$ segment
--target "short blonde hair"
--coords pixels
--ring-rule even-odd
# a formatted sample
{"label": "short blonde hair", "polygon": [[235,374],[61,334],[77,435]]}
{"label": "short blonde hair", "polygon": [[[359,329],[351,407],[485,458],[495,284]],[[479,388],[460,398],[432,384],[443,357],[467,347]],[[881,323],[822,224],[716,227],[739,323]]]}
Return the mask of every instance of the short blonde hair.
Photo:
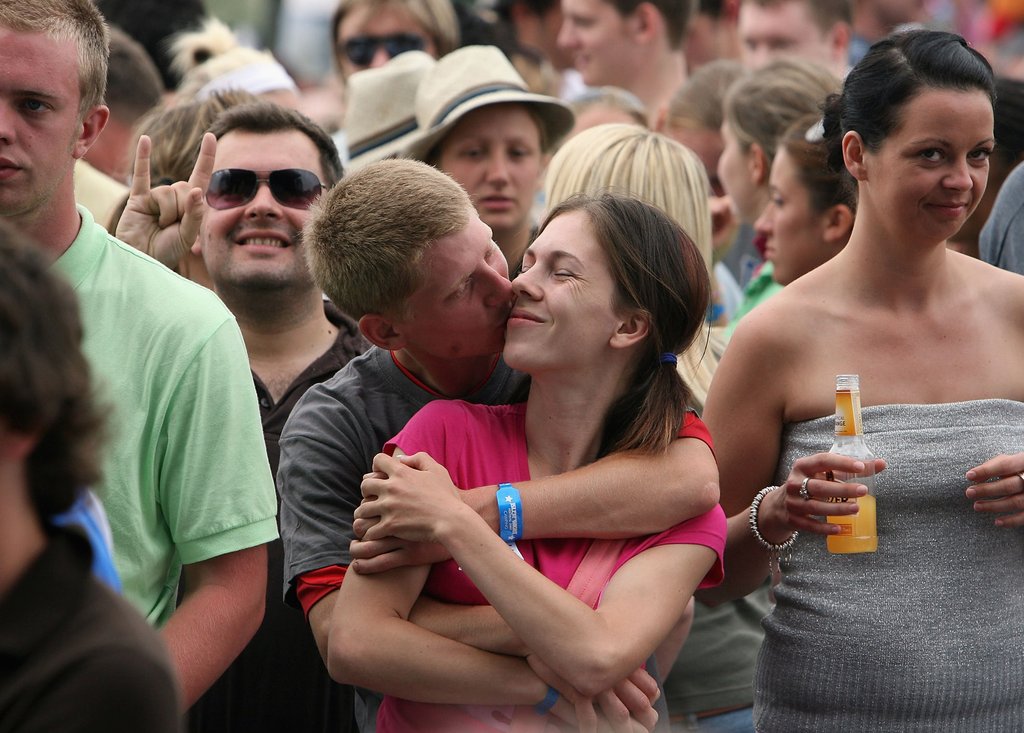
{"label": "short blonde hair", "polygon": [[41,33],[58,42],[74,41],[78,58],[79,102],[79,113],[82,117],[90,109],[104,102],[109,54],[109,33],[105,20],[91,0],[32,0],[28,3],[15,0],[4,0],[0,5],[0,26],[21,33]]}
{"label": "short blonde hair", "polygon": [[468,225],[473,208],[468,195],[452,178],[425,163],[403,159],[390,159],[371,164],[344,177],[315,203],[303,233],[303,240],[311,271],[319,287],[345,312],[357,319],[368,313],[403,315],[408,297],[423,283],[422,262],[424,255],[438,239],[460,231]]}
{"label": "short blonde hair", "polygon": [[[709,205],[710,187],[703,163],[693,151],[668,137],[638,126],[625,124],[604,124],[585,130],[566,142],[551,160],[545,181],[546,204],[551,209],[578,193],[593,195],[608,192],[634,197],[661,209],[685,231],[695,244],[710,276],[712,265],[712,225]],[[679,368],[691,390],[695,408],[703,405],[717,359],[708,349],[708,333],[705,329],[680,357]]]}

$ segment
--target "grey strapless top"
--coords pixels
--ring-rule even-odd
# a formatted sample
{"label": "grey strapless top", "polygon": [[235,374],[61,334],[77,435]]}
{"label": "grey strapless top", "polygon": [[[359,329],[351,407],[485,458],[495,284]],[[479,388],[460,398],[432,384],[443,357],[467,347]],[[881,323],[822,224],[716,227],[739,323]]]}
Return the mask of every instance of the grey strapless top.
{"label": "grey strapless top", "polygon": [[[804,731],[962,731],[970,733],[1024,731],[1024,529],[995,528],[992,515],[977,514],[965,495],[967,470],[997,455],[1024,451],[1024,403],[1005,400],[983,400],[950,404],[873,406],[862,410],[866,439],[876,455],[888,461],[888,468],[877,476],[878,552],[849,555],[829,554],[823,536],[801,535],[782,567],[782,582],[776,589],[777,605],[764,622],[766,637],[759,656],[755,682],[755,720],[758,732],[777,733]],[[784,480],[794,459],[830,448],[834,421],[830,416],[787,426],[776,481]]]}

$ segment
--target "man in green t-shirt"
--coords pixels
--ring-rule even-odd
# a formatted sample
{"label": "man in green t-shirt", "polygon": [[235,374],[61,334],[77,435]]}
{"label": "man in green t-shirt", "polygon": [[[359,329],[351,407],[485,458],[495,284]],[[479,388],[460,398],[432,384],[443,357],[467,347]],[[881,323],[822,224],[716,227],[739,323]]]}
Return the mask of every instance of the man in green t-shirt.
{"label": "man in green t-shirt", "polygon": [[[212,293],[186,281],[106,233],[85,209],[76,206],[72,170],[102,131],[110,112],[103,102],[108,44],[105,22],[90,0],[0,0],[0,215],[34,241],[70,281],[79,299],[85,331],[84,350],[97,379],[99,396],[110,408],[110,442],[103,456],[103,481],[96,488],[108,511],[114,542],[114,556],[127,598],[162,632],[178,674],[184,706],[190,706],[244,647],[262,618],[266,577],[265,543],[276,537],[276,502],[244,347],[235,320]],[[181,190],[180,207],[195,215],[202,205],[201,190]],[[176,590],[183,567],[188,580],[186,593],[176,605]],[[206,176],[212,161],[202,157],[196,179]]]}

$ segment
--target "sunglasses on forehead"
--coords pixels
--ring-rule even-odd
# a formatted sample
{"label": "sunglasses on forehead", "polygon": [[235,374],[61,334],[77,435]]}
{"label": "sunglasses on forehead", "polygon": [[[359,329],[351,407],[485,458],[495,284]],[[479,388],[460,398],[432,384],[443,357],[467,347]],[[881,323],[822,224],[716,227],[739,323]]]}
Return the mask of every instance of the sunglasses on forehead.
{"label": "sunglasses on forehead", "polygon": [[267,172],[260,172],[244,169],[223,169],[213,172],[206,194],[206,201],[211,208],[223,210],[242,206],[255,199],[260,183],[267,183],[274,199],[286,208],[307,209],[323,190],[323,185],[313,172],[302,169],[284,169]]}
{"label": "sunglasses on forehead", "polygon": [[361,35],[352,37],[340,45],[340,49],[355,66],[367,66],[371,63],[378,48],[383,47],[391,59],[404,52],[415,50],[424,50],[426,43],[421,36],[411,33],[398,33],[384,36]]}

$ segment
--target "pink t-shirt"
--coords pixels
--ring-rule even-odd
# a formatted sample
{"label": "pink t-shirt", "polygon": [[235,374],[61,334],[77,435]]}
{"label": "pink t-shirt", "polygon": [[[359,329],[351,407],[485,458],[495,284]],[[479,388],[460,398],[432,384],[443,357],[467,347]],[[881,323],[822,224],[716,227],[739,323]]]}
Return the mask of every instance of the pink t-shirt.
{"label": "pink t-shirt", "polygon": [[[463,488],[529,480],[525,433],[525,403],[496,406],[477,405],[455,400],[437,400],[423,407],[385,448],[386,453],[397,447],[408,454],[424,451],[447,468],[455,485]],[[378,713],[377,730],[381,733],[401,731],[483,731],[508,730],[513,708],[487,708],[414,703],[386,696]],[[722,581],[726,523],[722,509],[717,505],[712,511],[654,535],[628,540],[624,545],[615,570],[647,548],[667,544],[700,544],[715,550],[716,560],[699,587],[715,586]],[[567,539],[521,540],[516,544],[525,561],[565,589],[590,546],[591,539],[571,538]],[[453,560],[434,564],[423,591],[438,600],[469,605],[487,605],[487,600]],[[688,412],[678,437],[695,437],[710,444],[710,435],[700,419]]]}

